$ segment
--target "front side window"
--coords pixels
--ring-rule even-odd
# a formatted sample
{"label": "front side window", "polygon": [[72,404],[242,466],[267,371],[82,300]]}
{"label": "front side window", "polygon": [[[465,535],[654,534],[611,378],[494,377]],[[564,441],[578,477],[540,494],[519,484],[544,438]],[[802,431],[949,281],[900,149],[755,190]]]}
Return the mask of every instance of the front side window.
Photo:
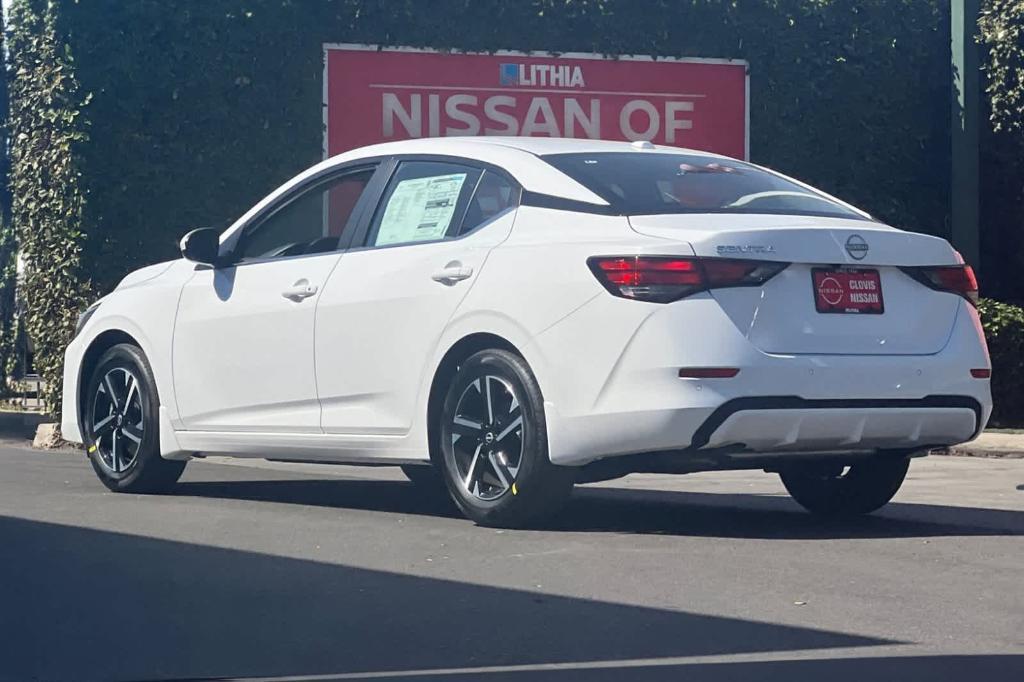
{"label": "front side window", "polygon": [[334,177],[307,189],[255,225],[242,236],[238,252],[239,260],[267,259],[329,252],[338,249],[340,237],[355,226],[352,221],[354,208],[374,173],[376,168],[365,168]]}
{"label": "front side window", "polygon": [[544,160],[606,200],[616,212],[625,215],[688,213],[727,213],[808,215],[864,219],[863,215],[819,193],[774,174],[743,162],[700,155],[661,153],[606,152],[589,154],[579,153],[547,155]]}
{"label": "front side window", "polygon": [[369,245],[380,246],[439,240],[455,236],[466,212],[469,203],[483,172],[479,169],[454,163],[423,161],[407,161],[400,164],[387,188],[370,230]]}

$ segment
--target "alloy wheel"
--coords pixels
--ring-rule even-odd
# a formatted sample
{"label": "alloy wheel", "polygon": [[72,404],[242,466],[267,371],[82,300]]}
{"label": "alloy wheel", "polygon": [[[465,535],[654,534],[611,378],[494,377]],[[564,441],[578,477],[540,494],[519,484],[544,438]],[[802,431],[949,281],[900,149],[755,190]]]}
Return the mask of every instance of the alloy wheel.
{"label": "alloy wheel", "polygon": [[116,367],[109,370],[100,381],[93,398],[92,421],[90,427],[93,444],[99,461],[104,468],[115,474],[122,474],[133,466],[141,449],[144,432],[145,412],[142,390],[139,380],[131,370],[121,367]]}
{"label": "alloy wheel", "polygon": [[491,374],[476,378],[462,393],[450,424],[451,445],[460,484],[467,492],[480,500],[489,501],[496,500],[513,488],[522,463],[523,453],[523,415],[520,402],[512,385],[503,378]]}

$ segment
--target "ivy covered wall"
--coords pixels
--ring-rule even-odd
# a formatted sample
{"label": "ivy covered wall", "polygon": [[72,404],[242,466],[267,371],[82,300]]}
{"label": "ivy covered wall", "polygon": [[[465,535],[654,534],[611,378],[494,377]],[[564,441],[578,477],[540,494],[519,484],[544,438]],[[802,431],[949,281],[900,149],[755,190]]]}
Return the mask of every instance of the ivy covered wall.
{"label": "ivy covered wall", "polygon": [[61,377],[64,347],[72,340],[77,316],[90,296],[90,280],[81,267],[83,196],[79,162],[88,157],[88,150],[79,148],[87,141],[80,110],[91,98],[79,90],[71,55],[57,28],[57,4],[19,0],[10,8],[11,29],[8,35],[10,82],[9,136],[10,134],[12,217],[19,257],[25,266],[18,293],[24,304],[23,322],[27,333],[34,340],[36,369],[47,382],[42,395],[49,410],[57,415],[61,405]]}

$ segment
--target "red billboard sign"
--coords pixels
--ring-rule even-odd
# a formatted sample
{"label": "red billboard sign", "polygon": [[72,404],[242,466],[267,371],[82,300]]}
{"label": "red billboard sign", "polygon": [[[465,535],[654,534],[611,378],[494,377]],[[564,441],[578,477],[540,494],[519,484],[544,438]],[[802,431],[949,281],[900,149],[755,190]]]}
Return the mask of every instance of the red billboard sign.
{"label": "red billboard sign", "polygon": [[746,159],[749,137],[749,93],[746,62],[734,60],[633,57],[606,58],[598,55],[501,52],[493,54],[447,53],[409,48],[382,48],[364,45],[324,45],[325,152],[328,156],[371,143],[421,137],[473,135],[517,135],[651,141],[660,144],[706,150]]}

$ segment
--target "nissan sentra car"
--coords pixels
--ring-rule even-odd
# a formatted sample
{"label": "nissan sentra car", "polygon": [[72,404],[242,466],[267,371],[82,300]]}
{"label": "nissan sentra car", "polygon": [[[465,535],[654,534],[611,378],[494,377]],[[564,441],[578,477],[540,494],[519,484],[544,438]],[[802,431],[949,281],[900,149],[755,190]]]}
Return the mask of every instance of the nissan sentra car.
{"label": "nissan sentra car", "polygon": [[195,454],[400,466],[415,483],[446,488],[463,513],[480,524],[527,525],[554,513],[576,483],[611,479],[635,472],[681,473],[752,468],[778,474],[794,499],[813,513],[866,514],[889,502],[904,480],[910,459],[975,437],[991,414],[990,365],[976,307],[977,284],[969,264],[942,238],[901,231],[834,197],[762,167],[709,153],[637,143],[532,138],[449,138],[393,142],[350,151],[322,162],[282,185],[223,231],[196,229],[181,239],[182,259],[138,269],[84,313],[65,357],[63,436],[85,444],[96,473],[111,491],[159,492],[174,484]]}

